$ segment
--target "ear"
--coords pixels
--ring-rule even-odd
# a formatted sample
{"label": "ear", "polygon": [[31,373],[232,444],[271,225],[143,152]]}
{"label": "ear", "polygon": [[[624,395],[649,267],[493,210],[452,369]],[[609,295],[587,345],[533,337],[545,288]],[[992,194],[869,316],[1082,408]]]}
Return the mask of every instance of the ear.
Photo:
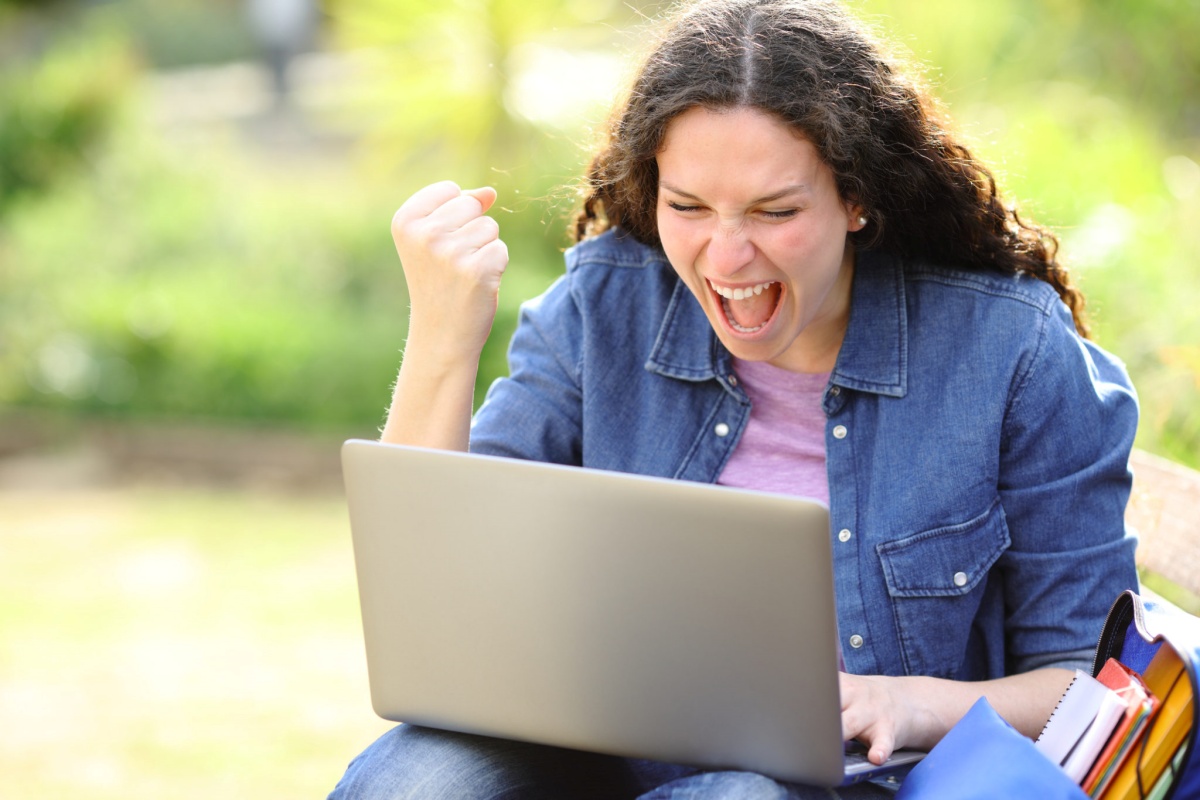
{"label": "ear", "polygon": [[851,233],[861,230],[869,223],[869,216],[860,204],[851,202],[846,202],[844,206],[847,212],[847,231]]}

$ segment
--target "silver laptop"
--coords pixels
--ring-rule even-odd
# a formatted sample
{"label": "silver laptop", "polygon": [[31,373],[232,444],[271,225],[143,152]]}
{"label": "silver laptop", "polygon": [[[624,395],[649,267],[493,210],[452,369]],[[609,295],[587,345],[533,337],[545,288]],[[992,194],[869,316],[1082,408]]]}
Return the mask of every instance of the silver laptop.
{"label": "silver laptop", "polygon": [[[848,757],[841,738],[837,643],[828,513],[822,504],[793,497],[601,471],[350,440],[342,449],[373,708],[383,719],[633,757],[759,772],[782,779],[830,787],[882,772],[860,756]],[[892,769],[920,757],[910,753],[883,766]]]}

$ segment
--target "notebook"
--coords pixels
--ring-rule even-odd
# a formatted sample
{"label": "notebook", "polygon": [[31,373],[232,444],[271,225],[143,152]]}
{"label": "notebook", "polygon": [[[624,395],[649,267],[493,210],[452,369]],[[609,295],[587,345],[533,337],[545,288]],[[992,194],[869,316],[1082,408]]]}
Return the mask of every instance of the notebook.
{"label": "notebook", "polygon": [[1075,675],[1036,741],[1036,747],[1051,760],[1060,765],[1076,783],[1081,783],[1125,712],[1125,704],[1121,696],[1089,674],[1075,669]]}
{"label": "notebook", "polygon": [[881,768],[847,755],[841,738],[837,639],[828,512],[824,505],[800,498],[611,472],[350,440],[342,451],[373,708],[383,719],[633,757],[759,772],[785,780],[832,786],[897,769],[920,758],[922,753],[901,752]]}

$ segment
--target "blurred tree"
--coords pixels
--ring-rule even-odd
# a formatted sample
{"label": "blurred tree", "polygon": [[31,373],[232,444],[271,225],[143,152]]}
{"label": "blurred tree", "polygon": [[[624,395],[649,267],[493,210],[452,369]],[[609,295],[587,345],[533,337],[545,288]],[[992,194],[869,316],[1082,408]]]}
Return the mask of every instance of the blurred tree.
{"label": "blurred tree", "polygon": [[1193,44],[1200,40],[1200,0],[990,0],[986,3],[961,4],[940,0],[849,0],[862,15],[910,47],[918,57],[932,65],[948,100],[998,94],[1024,95],[1034,104],[1041,99],[1031,92],[1031,84],[1065,80],[1080,83],[1121,100],[1139,112],[1156,117],[1170,136],[1200,136],[1200,49]]}
{"label": "blurred tree", "polygon": [[[608,52],[616,60],[617,33],[639,14],[632,6],[611,0],[548,0],[534,4],[521,0],[451,0],[439,4],[420,0],[330,0],[328,7],[338,43],[347,48],[370,50],[372,67],[361,95],[373,118],[369,133],[372,157],[388,170],[402,170],[413,189],[449,168],[464,182],[499,183],[501,188],[518,188],[550,172],[554,181],[563,181],[564,159],[575,163],[581,158],[577,144],[587,127],[587,118],[576,119],[566,132],[549,131],[522,106],[531,89],[521,83],[523,65],[539,53],[560,55],[561,103],[571,103],[571,77],[586,86],[589,75],[569,73],[580,66],[569,57],[582,51]],[[573,140],[563,147],[563,136]],[[542,104],[555,98],[539,97]],[[643,10],[655,3],[640,3]]]}
{"label": "blurred tree", "polygon": [[69,29],[59,32],[63,19],[56,15],[70,4],[19,2],[15,0],[0,0],[0,101],[0,218],[8,205],[20,197],[45,191],[60,177],[77,169],[102,137],[132,76],[133,63],[129,53],[119,39],[109,36],[81,35]]}
{"label": "blurred tree", "polygon": [[[614,0],[324,0],[335,44],[353,57],[332,60],[333,125],[364,138],[364,171],[351,175],[316,153],[304,170],[280,169],[268,152],[235,155],[216,143],[189,138],[183,151],[163,140],[136,98],[101,148],[97,147],[132,69],[120,38],[92,42],[61,23],[80,7],[116,26],[150,64],[175,66],[255,54],[242,0],[63,0],[57,3],[0,2],[0,404],[118,415],[192,416],[368,428],[380,421],[403,342],[406,294],[386,230],[389,214],[411,192],[434,178],[497,186],[502,196],[496,213],[513,257],[479,379],[479,390],[506,371],[504,354],[519,303],[560,275],[570,193],[560,190],[578,177],[598,126],[641,46],[640,15],[655,16],[663,3]],[[1100,342],[1125,359],[1141,393],[1144,412],[1139,444],[1200,467],[1200,150],[1196,106],[1198,0],[997,0],[968,4],[937,0],[845,0],[851,7],[931,66],[930,80],[1010,191],[1035,218],[1056,226],[1088,296]]]}
{"label": "blurred tree", "polygon": [[642,14],[654,14],[662,2],[621,3],[616,0],[446,0],[327,0],[336,45],[359,53],[368,66],[359,85],[350,86],[367,121],[365,152],[372,173],[393,181],[396,205],[426,182],[450,178],[465,186],[494,185],[501,195],[496,208],[514,262],[506,276],[499,314],[481,360],[478,400],[492,378],[507,372],[505,350],[516,319],[518,302],[544,288],[562,271],[561,249],[567,242],[565,217],[575,202],[569,187],[580,173],[595,122],[601,119],[626,68],[624,36]]}
{"label": "blurred tree", "polygon": [[[1056,226],[1098,313],[1101,342],[1128,358],[1139,384],[1171,396],[1196,396],[1189,360],[1171,356],[1170,346],[1197,340],[1188,276],[1196,276],[1194,221],[1198,218],[1191,177],[1200,139],[1200,64],[1200,0],[997,0],[966,4],[944,0],[845,0],[853,10],[929,67],[928,78],[983,157],[994,163],[1005,188],[1035,218]],[[339,45],[371,52],[360,90],[363,107],[371,111],[368,134],[378,172],[398,178],[397,202],[427,181],[450,176],[464,183],[491,183],[501,190],[501,205],[522,213],[501,219],[516,265],[523,264],[534,244],[546,244],[544,274],[552,276],[562,268],[552,251],[563,242],[561,224],[545,225],[547,214],[529,213],[528,202],[512,204],[515,193],[537,198],[578,176],[597,111],[580,112],[571,100],[599,75],[608,74],[610,98],[628,62],[587,61],[586,54],[627,55],[639,35],[627,33],[640,12],[654,17],[661,3],[604,7],[579,0],[555,0],[534,4],[511,0],[327,0]],[[1194,463],[1200,458],[1200,414],[1162,402],[1162,413],[1147,414],[1144,442]],[[481,384],[505,370],[500,354],[509,324],[502,295],[501,315],[481,366]],[[575,115],[575,125],[537,113],[554,105]],[[560,195],[553,211],[565,213],[570,201]],[[505,277],[510,299],[514,291],[515,269]]]}

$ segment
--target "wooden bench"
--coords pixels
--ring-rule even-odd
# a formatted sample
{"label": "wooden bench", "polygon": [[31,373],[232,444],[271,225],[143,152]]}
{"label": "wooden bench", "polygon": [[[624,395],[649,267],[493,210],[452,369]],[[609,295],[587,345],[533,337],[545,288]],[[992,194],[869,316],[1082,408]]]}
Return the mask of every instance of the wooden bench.
{"label": "wooden bench", "polygon": [[[1127,526],[1135,530],[1139,538],[1136,558],[1140,568],[1154,575],[1162,577],[1192,596],[1180,598],[1170,596],[1163,588],[1157,591],[1195,615],[1200,612],[1200,473],[1144,451],[1135,450],[1130,458],[1134,476],[1133,490],[1126,515]],[[1152,579],[1150,589],[1157,589]]]}

